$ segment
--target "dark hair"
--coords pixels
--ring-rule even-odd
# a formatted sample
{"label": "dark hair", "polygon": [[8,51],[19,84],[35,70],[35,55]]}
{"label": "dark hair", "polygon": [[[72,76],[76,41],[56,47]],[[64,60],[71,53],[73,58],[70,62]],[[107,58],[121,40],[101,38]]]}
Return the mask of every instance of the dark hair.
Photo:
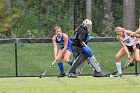
{"label": "dark hair", "polygon": [[76,30],[75,28],[74,35],[77,34],[75,33],[79,31],[79,28],[83,26],[83,25],[82,23]]}

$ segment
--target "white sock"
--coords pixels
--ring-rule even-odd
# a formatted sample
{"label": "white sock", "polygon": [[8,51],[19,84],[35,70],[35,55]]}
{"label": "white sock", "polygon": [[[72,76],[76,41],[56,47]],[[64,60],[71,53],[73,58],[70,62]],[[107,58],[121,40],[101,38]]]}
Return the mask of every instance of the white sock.
{"label": "white sock", "polygon": [[116,65],[118,73],[122,74],[121,66],[121,62],[116,62]]}

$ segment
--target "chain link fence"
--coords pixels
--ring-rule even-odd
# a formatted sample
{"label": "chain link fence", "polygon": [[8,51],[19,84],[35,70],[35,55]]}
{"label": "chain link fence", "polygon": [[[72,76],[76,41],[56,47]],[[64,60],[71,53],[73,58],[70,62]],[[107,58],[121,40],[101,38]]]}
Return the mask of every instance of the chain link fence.
{"label": "chain link fence", "polygon": [[[38,76],[43,73],[47,68],[48,70],[45,76],[52,76],[57,75],[60,73],[56,62],[51,69],[50,67],[49,67],[54,60],[53,47],[52,42],[51,44],[51,39],[3,39],[1,40],[0,41],[0,65],[1,63],[0,70],[0,75],[1,77],[8,76]],[[100,65],[104,73],[109,74],[113,72],[116,69],[115,64],[114,57],[120,47],[118,42],[114,42],[117,40],[114,38],[96,38],[95,37],[94,42],[90,42],[88,45],[93,49],[94,53],[94,54]],[[92,75],[93,73],[89,65],[88,65],[86,61],[84,67],[83,65],[83,70],[81,75]],[[139,71],[139,64],[137,64],[138,66],[137,70],[134,69],[136,69],[135,67],[131,67],[126,70],[125,69],[125,74],[134,74],[137,72],[138,75]],[[68,64],[64,63],[65,69],[66,74],[67,72],[70,68],[70,67]],[[123,67],[126,63],[127,61],[125,56],[122,60],[122,65]],[[74,59],[72,55],[71,59]]]}

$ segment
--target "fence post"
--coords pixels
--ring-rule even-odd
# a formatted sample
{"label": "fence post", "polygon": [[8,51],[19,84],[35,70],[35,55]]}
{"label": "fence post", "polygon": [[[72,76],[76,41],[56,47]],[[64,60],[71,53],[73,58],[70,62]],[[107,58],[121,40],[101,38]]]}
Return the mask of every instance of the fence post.
{"label": "fence post", "polygon": [[138,75],[137,66],[137,62],[135,60],[135,75],[137,76]]}
{"label": "fence post", "polygon": [[15,64],[16,74],[16,78],[18,75],[18,69],[17,56],[17,42],[15,42]]}
{"label": "fence post", "polygon": [[77,4],[78,1],[77,0],[73,0],[73,5],[74,3],[73,7],[74,5],[74,12],[73,10],[74,16],[74,32],[77,27],[77,6],[78,2]]}

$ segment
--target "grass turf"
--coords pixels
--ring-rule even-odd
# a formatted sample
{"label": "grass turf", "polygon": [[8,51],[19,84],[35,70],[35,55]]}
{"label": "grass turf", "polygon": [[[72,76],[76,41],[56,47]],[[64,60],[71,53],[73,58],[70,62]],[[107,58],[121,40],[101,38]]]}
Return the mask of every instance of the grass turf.
{"label": "grass turf", "polygon": [[65,78],[49,77],[40,78],[36,77],[29,77],[11,78],[0,78],[0,93],[139,93],[140,82],[140,77],[137,77],[133,75],[131,76],[124,76],[121,78],[111,78],[107,77],[103,78],[97,78],[90,76],[80,76],[77,78],[71,78],[63,77]]}

